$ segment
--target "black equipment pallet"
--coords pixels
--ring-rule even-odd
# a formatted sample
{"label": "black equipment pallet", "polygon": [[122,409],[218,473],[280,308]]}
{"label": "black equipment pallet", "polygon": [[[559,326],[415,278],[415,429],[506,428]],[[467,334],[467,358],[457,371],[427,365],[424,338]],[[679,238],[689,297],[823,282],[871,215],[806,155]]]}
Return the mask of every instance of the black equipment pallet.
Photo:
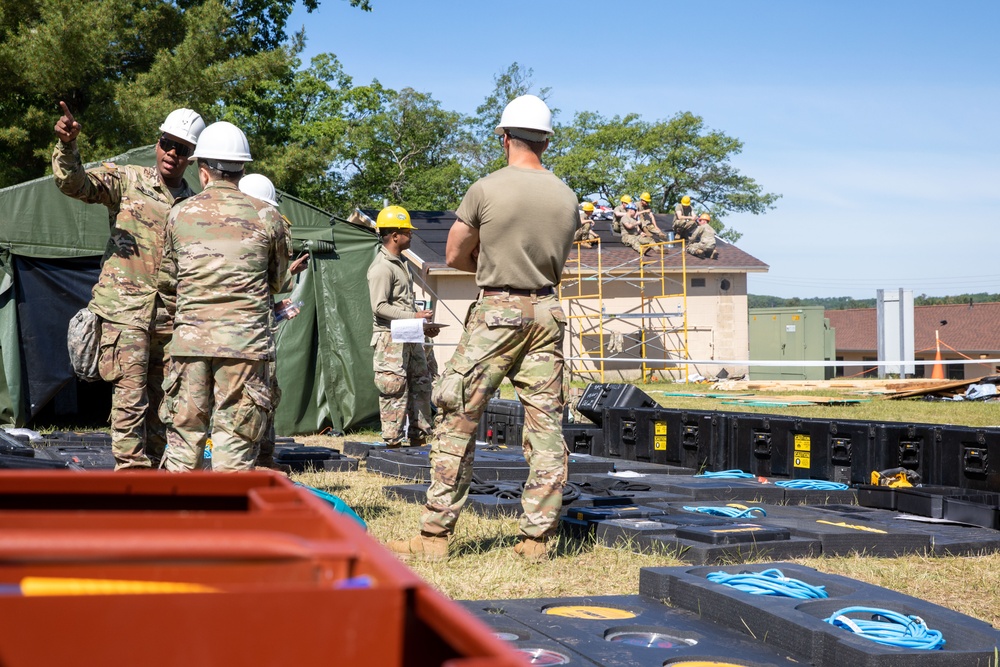
{"label": "black equipment pallet", "polygon": [[[941,667],[990,664],[1000,643],[1000,632],[983,622],[914,597],[845,577],[824,573],[792,563],[769,563],[705,568],[672,567],[662,568],[643,568],[640,572],[640,592],[684,609],[694,611],[704,618],[759,639],[764,637],[776,648],[800,657],[818,667],[838,667],[842,665],[861,665],[871,667],[902,667],[906,665],[930,665]],[[886,609],[923,619],[929,627],[942,632],[946,642],[940,650],[923,650],[884,646],[823,621],[834,612],[852,606]],[[753,595],[706,579],[710,573],[720,571],[731,574],[747,572],[756,573],[772,568],[780,570],[784,576],[825,588],[829,598],[804,600],[785,597]]]}

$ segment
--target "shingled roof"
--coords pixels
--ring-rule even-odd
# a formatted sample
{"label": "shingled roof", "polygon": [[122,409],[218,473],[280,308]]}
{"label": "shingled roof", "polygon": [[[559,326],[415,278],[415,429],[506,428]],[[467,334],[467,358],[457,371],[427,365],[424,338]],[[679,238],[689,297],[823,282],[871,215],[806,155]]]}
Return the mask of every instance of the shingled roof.
{"label": "shingled roof", "polygon": [[[445,261],[445,248],[450,227],[457,218],[453,211],[410,211],[412,224],[416,227],[408,254],[411,260],[423,268],[425,264],[430,271],[447,269]],[[619,235],[613,234],[609,221],[597,221],[594,229],[601,238],[600,248],[580,248],[583,266],[593,268],[598,267],[598,252],[602,268],[606,271],[620,270],[632,270],[638,263],[639,255],[631,248],[622,244]],[[717,238],[717,259],[701,259],[689,254],[685,258],[687,271],[710,272],[766,272],[769,268],[767,264],[727,242]],[[664,270],[681,270],[682,259],[678,246],[666,246],[674,249],[668,252],[663,261]],[[672,227],[673,215],[657,214],[656,219],[661,229],[668,230]],[[376,219],[378,211],[365,209],[360,212],[372,221]],[[577,253],[575,249],[570,255],[567,271],[572,263],[575,268]]]}
{"label": "shingled roof", "polygon": [[[914,311],[914,350],[920,352],[935,349],[935,331],[939,332],[941,341],[951,347],[966,353],[1000,352],[1000,303],[975,303],[923,306],[915,306]],[[864,309],[826,310],[825,315],[836,332],[836,347],[839,352],[874,352],[877,348],[877,314],[875,308]]]}

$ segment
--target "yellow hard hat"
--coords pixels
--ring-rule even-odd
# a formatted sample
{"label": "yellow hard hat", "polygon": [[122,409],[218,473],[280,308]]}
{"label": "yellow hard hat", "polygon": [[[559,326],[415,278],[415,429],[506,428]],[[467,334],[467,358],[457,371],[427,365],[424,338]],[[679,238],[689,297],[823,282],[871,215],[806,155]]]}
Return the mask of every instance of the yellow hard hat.
{"label": "yellow hard hat", "polygon": [[651,203],[651,196],[649,192],[643,192],[640,196],[641,200],[647,203]]}
{"label": "yellow hard hat", "polygon": [[684,206],[689,206],[691,203],[691,197],[686,195],[681,198],[681,204]]}
{"label": "yellow hard hat", "polygon": [[376,223],[376,228],[381,229],[397,228],[400,229],[416,229],[411,223],[410,215],[407,210],[400,206],[392,205],[382,209],[378,215]]}
{"label": "yellow hard hat", "polygon": [[590,202],[584,202],[581,207],[583,211],[588,212],[593,212],[595,209],[594,204]]}
{"label": "yellow hard hat", "polygon": [[622,195],[620,199],[621,203],[629,204],[632,203],[632,198],[628,195]]}
{"label": "yellow hard hat", "polygon": [[702,220],[709,221],[711,220],[711,216],[707,213],[702,212],[697,219]]}

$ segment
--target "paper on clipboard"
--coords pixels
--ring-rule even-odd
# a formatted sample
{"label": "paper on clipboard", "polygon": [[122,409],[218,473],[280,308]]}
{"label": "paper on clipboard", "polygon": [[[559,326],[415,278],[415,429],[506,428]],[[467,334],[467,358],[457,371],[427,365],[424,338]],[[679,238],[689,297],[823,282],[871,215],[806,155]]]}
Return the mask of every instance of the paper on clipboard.
{"label": "paper on clipboard", "polygon": [[412,319],[406,319],[392,320],[390,323],[391,337],[393,342],[400,343],[424,343],[424,324],[425,320],[421,318],[414,318]]}

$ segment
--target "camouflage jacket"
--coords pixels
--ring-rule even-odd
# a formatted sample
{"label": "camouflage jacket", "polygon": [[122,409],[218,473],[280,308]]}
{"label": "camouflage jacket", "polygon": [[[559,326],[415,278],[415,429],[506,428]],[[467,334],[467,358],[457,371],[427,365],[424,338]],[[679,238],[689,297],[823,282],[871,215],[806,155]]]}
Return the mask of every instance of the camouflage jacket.
{"label": "camouflage jacket", "polygon": [[382,245],[368,270],[367,275],[369,284],[370,300],[373,316],[373,332],[390,331],[390,320],[413,318],[416,311],[414,291],[412,285],[412,277],[405,259],[392,256]]}
{"label": "camouflage jacket", "polygon": [[[104,319],[120,324],[147,329],[155,322],[158,329],[169,329],[169,321],[164,310],[157,300],[157,276],[161,261],[166,217],[176,198],[163,183],[156,168],[106,163],[100,168],[84,170],[75,140],[68,145],[57,140],[52,159],[55,183],[62,193],[87,203],[98,203],[108,207],[111,238],[103,256],[101,276],[93,289],[89,309]],[[193,192],[184,181],[178,198],[191,196]]]}
{"label": "camouflage jacket", "polygon": [[699,223],[692,233],[688,241],[689,246],[699,242],[707,247],[715,248],[716,243],[716,236],[714,228],[709,223],[703,224]]}
{"label": "camouflage jacket", "polygon": [[[293,256],[292,243],[291,221],[285,216],[284,216],[275,206],[251,196],[247,198],[257,210],[260,217],[265,219],[276,218],[270,220],[271,224],[281,224],[283,229],[286,240],[286,245],[288,252],[288,259],[291,260]],[[284,293],[292,290],[294,277],[287,270],[281,282],[281,287],[276,293]]]}
{"label": "camouflage jacket", "polygon": [[250,359],[274,359],[274,344],[270,323],[272,295],[280,289],[288,267],[288,241],[283,222],[272,206],[258,211],[249,198],[227,181],[212,181],[203,192],[178,204],[169,213],[159,285],[164,300],[174,311],[174,332],[170,347],[171,356],[185,356]]}

